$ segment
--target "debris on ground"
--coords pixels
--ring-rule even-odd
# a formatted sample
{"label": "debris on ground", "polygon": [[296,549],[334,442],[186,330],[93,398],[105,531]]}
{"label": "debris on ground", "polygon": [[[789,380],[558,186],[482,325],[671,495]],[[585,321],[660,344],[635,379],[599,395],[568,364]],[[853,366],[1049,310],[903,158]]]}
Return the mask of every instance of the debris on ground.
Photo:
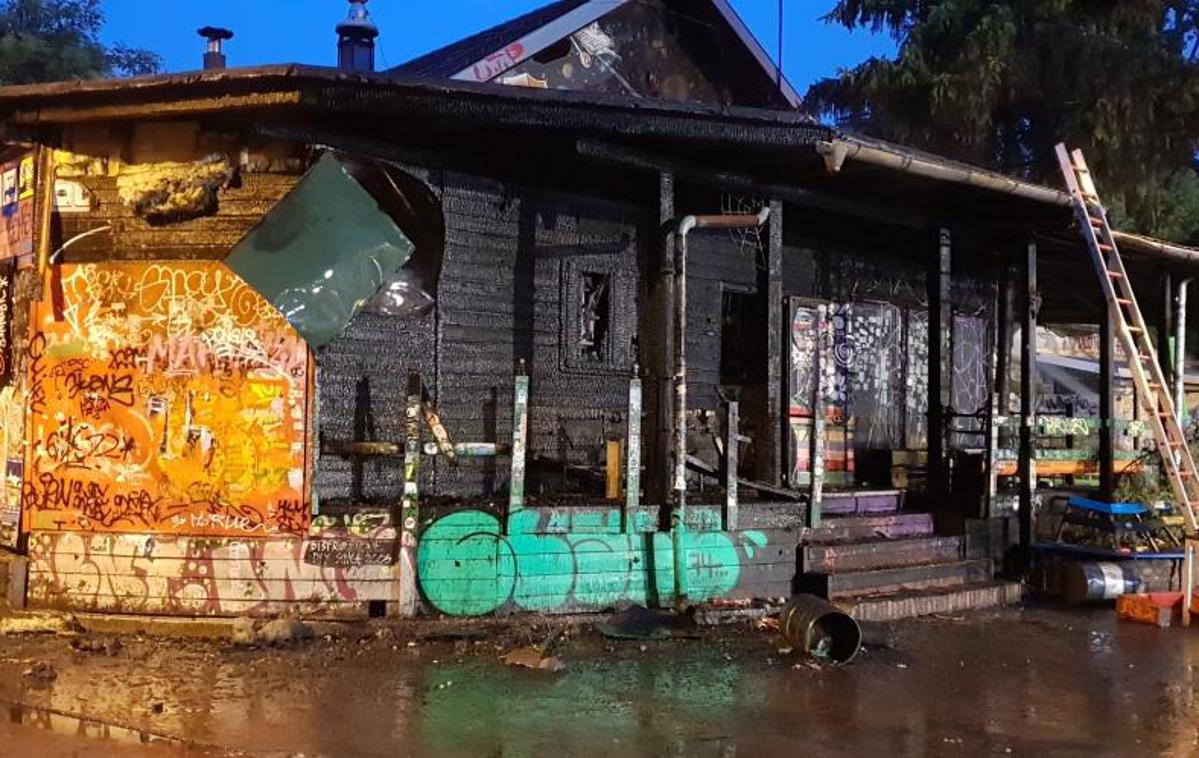
{"label": "debris on ground", "polygon": [[561,659],[555,656],[544,654],[537,646],[531,645],[513,650],[501,657],[500,660],[507,665],[554,672],[560,671],[566,667]]}
{"label": "debris on ground", "polygon": [[82,627],[73,615],[56,613],[23,613],[0,617],[0,636],[18,634],[72,634],[82,631]]}
{"label": "debris on ground", "polygon": [[313,639],[316,632],[312,626],[298,619],[289,617],[270,620],[257,627],[253,619],[242,616],[234,621],[230,640],[236,646],[252,646],[256,645],[275,646],[282,646]]}
{"label": "debris on ground", "polygon": [[38,661],[29,668],[22,672],[23,677],[30,678],[40,682],[47,682],[52,681],[57,678],[57,672],[53,665],[46,661]]}
{"label": "debris on ground", "polygon": [[111,656],[118,655],[124,647],[123,643],[117,637],[103,637],[77,636],[70,641],[69,645],[74,651],[85,653],[100,653]]}
{"label": "debris on ground", "polygon": [[595,625],[595,629],[603,636],[612,639],[635,640],[655,640],[689,638],[696,636],[692,623],[688,619],[666,611],[651,610],[639,605],[632,605],[626,610],[613,614],[607,621]]}

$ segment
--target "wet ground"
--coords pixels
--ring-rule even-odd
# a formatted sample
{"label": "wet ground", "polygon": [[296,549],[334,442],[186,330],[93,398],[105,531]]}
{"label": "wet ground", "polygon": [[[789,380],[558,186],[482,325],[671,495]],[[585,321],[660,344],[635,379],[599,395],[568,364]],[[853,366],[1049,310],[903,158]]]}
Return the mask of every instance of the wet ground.
{"label": "wet ground", "polygon": [[[711,756],[838,755],[939,756],[1020,755],[1105,756],[1199,754],[1194,663],[1199,662],[1199,629],[1159,628],[1116,622],[1110,609],[1081,612],[1028,608],[905,622],[896,626],[888,647],[874,646],[846,667],[819,666],[778,650],[786,644],[776,635],[746,627],[704,633],[703,638],[655,642],[611,642],[578,623],[554,647],[566,668],[556,673],[504,666],[497,658],[513,645],[547,638],[545,622],[517,621],[515,627],[438,628],[366,627],[285,649],[238,649],[226,644],[121,638],[120,643],[77,652],[66,637],[0,637],[0,700],[7,717],[0,725],[0,755],[9,756],[476,756]],[[42,681],[27,673],[45,662],[57,675]]]}

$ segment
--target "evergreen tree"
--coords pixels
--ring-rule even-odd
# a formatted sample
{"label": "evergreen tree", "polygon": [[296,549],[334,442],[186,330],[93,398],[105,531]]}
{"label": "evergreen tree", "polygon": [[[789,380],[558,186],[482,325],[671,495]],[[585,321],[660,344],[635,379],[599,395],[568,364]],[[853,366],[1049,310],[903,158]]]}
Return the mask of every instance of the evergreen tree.
{"label": "evergreen tree", "polygon": [[839,0],[827,19],[848,27],[888,32],[899,44],[895,59],[873,59],[811,87],[806,98],[809,108],[849,129],[941,153],[1027,179],[1061,185],[1052,147],[1060,140],[1085,151],[1103,192],[1125,227],[1181,241],[1199,238],[1199,176],[1194,169],[1199,137],[1199,0]]}

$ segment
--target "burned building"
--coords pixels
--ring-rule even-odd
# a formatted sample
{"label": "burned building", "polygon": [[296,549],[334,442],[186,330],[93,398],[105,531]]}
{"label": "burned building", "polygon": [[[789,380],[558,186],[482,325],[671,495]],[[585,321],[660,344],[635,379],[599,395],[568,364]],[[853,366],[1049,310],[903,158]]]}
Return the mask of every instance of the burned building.
{"label": "burned building", "polygon": [[[413,613],[422,608],[458,615],[786,596],[800,586],[842,597],[864,619],[995,604],[1018,598],[1019,584],[994,578],[997,559],[1033,539],[1036,447],[1031,371],[1037,322],[1103,323],[1101,296],[1090,285],[1062,295],[1036,285],[1084,266],[1065,193],[817,124],[727,3],[562,1],[389,71],[371,71],[375,30],[360,1],[339,31],[341,69],[285,65],[0,88],[0,113],[9,143],[5,176],[6,339],[4,541],[27,558],[27,601],[35,606],[188,615]],[[1127,236],[1137,281],[1164,304],[1160,276],[1193,266],[1199,252]],[[1089,463],[1111,487],[1111,440]],[[1021,466],[1007,465],[1002,449],[1019,438]],[[1019,353],[1022,393],[1012,388],[1012,354]],[[1008,397],[1022,398],[1014,436]]]}

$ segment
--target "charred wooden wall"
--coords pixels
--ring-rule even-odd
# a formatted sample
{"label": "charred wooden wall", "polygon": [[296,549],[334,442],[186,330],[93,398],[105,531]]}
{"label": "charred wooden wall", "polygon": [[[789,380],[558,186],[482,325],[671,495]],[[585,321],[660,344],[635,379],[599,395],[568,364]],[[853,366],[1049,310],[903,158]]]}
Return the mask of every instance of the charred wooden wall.
{"label": "charred wooden wall", "polygon": [[[504,441],[510,439],[514,372],[523,359],[531,380],[529,443],[530,493],[543,483],[556,489],[579,484],[560,481],[564,465],[593,466],[602,463],[604,441],[624,436],[628,380],[634,357],[639,237],[643,219],[634,209],[592,198],[549,194],[473,176],[448,173],[434,178],[445,218],[446,240],[436,313],[418,320],[359,314],[345,335],[322,352],[319,372],[321,429],[326,438],[400,440],[405,369],[420,370],[454,441]],[[317,490],[321,499],[399,499],[401,489],[401,462],[397,459],[357,463],[325,455],[318,464]],[[440,459],[425,468],[425,484],[435,495],[486,496],[507,487],[506,459],[463,461],[456,466]],[[602,360],[578,359],[574,329],[579,303],[573,289],[583,273],[603,274],[610,285]]]}

